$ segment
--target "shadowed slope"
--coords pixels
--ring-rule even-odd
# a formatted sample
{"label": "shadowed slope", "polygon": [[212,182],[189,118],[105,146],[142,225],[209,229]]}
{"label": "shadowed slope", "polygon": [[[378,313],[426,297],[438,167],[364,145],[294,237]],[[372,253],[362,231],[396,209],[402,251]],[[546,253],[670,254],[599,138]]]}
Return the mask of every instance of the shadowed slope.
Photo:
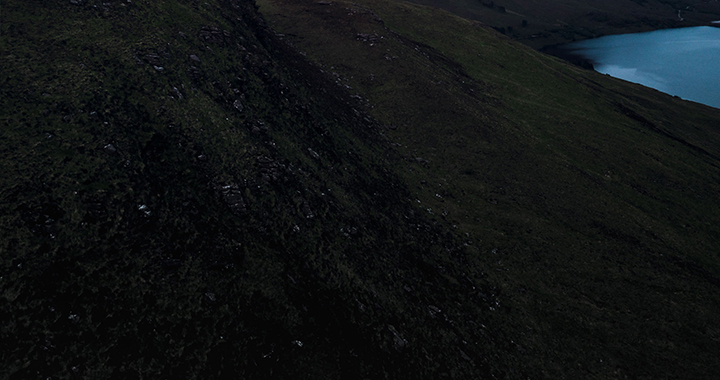
{"label": "shadowed slope", "polygon": [[521,369],[511,354],[515,348],[493,324],[491,314],[500,296],[454,235],[411,207],[410,191],[394,168],[399,157],[382,133],[384,127],[361,109],[359,102],[274,36],[249,1],[169,1],[3,2],[0,116],[0,237],[0,377],[14,379],[47,378],[394,378],[479,378]]}
{"label": "shadowed slope", "polygon": [[501,308],[512,316],[502,323],[521,348],[523,363],[550,378],[711,378],[717,374],[718,332],[713,326],[720,283],[717,194],[720,189],[718,110],[580,69],[534,51],[497,34],[482,25],[433,9],[404,3],[369,0],[325,4],[312,1],[265,0],[260,8],[283,38],[322,66],[340,84],[367,101],[373,115],[391,127],[386,133],[404,158],[400,174],[411,187],[420,207],[442,224],[465,234],[470,253],[505,294]]}
{"label": "shadowed slope", "polygon": [[536,49],[604,35],[630,33],[668,28],[708,25],[720,18],[720,3],[713,1],[652,0],[606,0],[601,2],[584,0],[546,0],[542,1],[512,0],[484,1],[476,0],[410,0],[414,3],[441,8],[466,18],[483,22],[504,34]]}

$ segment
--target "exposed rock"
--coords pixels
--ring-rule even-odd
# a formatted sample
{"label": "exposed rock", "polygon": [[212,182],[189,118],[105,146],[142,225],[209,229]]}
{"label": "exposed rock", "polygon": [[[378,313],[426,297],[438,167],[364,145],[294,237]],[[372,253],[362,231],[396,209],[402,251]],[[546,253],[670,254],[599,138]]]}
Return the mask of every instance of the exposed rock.
{"label": "exposed rock", "polygon": [[258,122],[257,120],[257,125],[260,130],[264,132],[267,132],[269,128],[268,127],[265,123],[264,121],[260,120]]}
{"label": "exposed rock", "polygon": [[198,56],[196,55],[191,55],[188,57],[192,60],[196,62],[200,62],[200,60]]}
{"label": "exposed rock", "polygon": [[310,154],[314,159],[318,159],[320,158],[319,154],[310,148],[308,148],[308,150]]}
{"label": "exposed rock", "polygon": [[238,99],[233,102],[233,106],[237,111],[242,112],[244,108],[240,100]]}
{"label": "exposed rock", "polygon": [[246,205],[243,198],[241,188],[235,184],[231,184],[221,187],[221,195],[225,203],[230,207],[231,211],[237,214],[246,212]]}
{"label": "exposed rock", "polygon": [[217,27],[213,26],[206,26],[201,28],[199,36],[204,42],[213,43],[223,43],[231,37],[230,32],[225,30],[221,30]]}
{"label": "exposed rock", "polygon": [[178,99],[183,99],[183,95],[182,94],[177,87],[173,87],[174,95],[177,96]]}
{"label": "exposed rock", "polygon": [[392,333],[394,341],[394,346],[395,350],[400,351],[402,351],[408,344],[407,340],[405,339],[401,336],[393,325],[388,325],[388,330]]}
{"label": "exposed rock", "polygon": [[152,213],[148,206],[144,204],[142,204],[137,207],[138,211],[141,211],[145,217],[149,217],[151,214]]}
{"label": "exposed rock", "polygon": [[358,231],[359,230],[355,227],[347,226],[343,227],[339,230],[347,237],[349,237],[357,235]]}
{"label": "exposed rock", "polygon": [[108,152],[113,153],[117,152],[117,148],[112,144],[108,144],[104,146],[103,149]]}
{"label": "exposed rock", "polygon": [[369,42],[373,43],[377,42],[380,37],[376,34],[367,34],[359,33],[356,35],[356,39],[365,42]]}
{"label": "exposed rock", "polygon": [[260,171],[262,180],[266,185],[273,181],[278,181],[280,180],[284,182],[288,180],[288,174],[291,174],[291,170],[284,164],[266,156],[258,156],[257,158],[258,166],[260,167]]}
{"label": "exposed rock", "polygon": [[276,162],[275,160],[266,156],[258,156],[256,159],[259,164],[266,167],[270,166]]}

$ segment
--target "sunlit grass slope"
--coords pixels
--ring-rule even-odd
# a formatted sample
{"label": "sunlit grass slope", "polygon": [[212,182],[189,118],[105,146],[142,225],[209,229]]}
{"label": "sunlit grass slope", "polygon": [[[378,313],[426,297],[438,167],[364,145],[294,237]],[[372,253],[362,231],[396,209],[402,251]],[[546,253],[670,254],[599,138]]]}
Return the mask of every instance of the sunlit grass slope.
{"label": "sunlit grass slope", "polygon": [[540,378],[713,378],[719,374],[720,331],[713,322],[720,306],[720,201],[720,111],[578,68],[529,49],[479,24],[436,9],[399,2],[372,0],[319,2],[311,1],[262,0],[260,9],[283,39],[315,61],[338,84],[365,101],[372,114],[389,127],[385,133],[403,158],[399,172],[412,190],[417,209],[464,237],[474,260],[502,290],[503,328],[518,346],[517,356]]}

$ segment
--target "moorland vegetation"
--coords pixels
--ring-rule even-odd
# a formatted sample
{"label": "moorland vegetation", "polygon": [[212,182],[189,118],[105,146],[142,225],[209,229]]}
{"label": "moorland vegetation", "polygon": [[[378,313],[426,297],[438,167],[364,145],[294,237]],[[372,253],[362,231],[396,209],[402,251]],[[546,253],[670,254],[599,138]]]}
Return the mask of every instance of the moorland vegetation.
{"label": "moorland vegetation", "polygon": [[322,379],[563,378],[719,378],[720,330],[714,320],[720,311],[720,135],[718,110],[585,70],[531,49],[484,24],[429,7],[391,1],[240,0],[4,1],[0,29],[0,166],[0,378],[318,378]]}

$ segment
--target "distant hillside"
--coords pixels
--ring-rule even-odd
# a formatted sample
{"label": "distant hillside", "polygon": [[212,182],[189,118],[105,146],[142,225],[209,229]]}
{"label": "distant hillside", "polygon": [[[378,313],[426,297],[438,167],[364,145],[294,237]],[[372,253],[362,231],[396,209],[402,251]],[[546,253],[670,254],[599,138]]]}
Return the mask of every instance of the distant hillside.
{"label": "distant hillside", "polygon": [[464,17],[486,23],[502,33],[537,49],[553,45],[611,34],[619,34],[667,28],[708,25],[713,21],[720,20],[720,3],[711,0],[695,1],[673,0],[611,0],[599,1],[577,0],[548,0],[544,1],[508,0],[409,0],[414,3],[439,7]]}

